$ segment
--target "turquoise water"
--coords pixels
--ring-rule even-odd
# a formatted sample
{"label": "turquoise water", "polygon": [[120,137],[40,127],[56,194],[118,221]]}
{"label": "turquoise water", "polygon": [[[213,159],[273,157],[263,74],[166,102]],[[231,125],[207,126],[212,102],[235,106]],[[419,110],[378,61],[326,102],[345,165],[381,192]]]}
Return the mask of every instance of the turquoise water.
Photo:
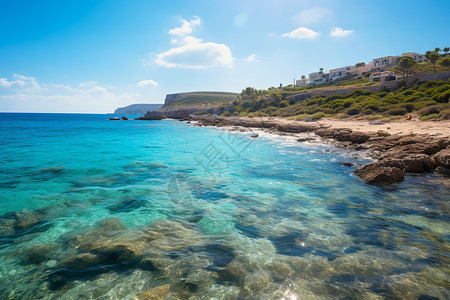
{"label": "turquoise water", "polygon": [[0,299],[130,299],[139,293],[170,284],[166,299],[449,299],[449,198],[444,179],[433,175],[408,176],[402,184],[382,187],[366,185],[353,175],[354,167],[342,167],[339,162],[365,163],[351,153],[325,145],[301,143],[292,138],[261,133],[258,139],[250,139],[250,133],[226,132],[216,128],[197,127],[179,121],[108,121],[106,115],[44,114],[0,114]]}

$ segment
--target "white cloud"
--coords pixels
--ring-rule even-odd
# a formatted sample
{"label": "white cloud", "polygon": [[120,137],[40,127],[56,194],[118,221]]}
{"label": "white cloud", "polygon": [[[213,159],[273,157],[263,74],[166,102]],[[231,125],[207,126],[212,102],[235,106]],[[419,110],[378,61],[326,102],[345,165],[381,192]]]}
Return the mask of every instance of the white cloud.
{"label": "white cloud", "polygon": [[183,24],[179,27],[174,28],[169,30],[169,34],[178,36],[182,37],[186,35],[191,34],[193,31],[194,27],[198,26],[201,24],[201,20],[198,16],[194,16],[193,20],[188,21],[184,19],[181,18],[181,23]]}
{"label": "white cloud", "polygon": [[98,113],[112,112],[116,108],[134,102],[141,102],[145,99],[139,94],[115,93],[111,91],[112,87],[106,87],[94,81],[80,83],[79,85],[73,86],[64,84],[40,83],[34,78],[17,74],[13,74],[13,79],[0,78],[0,107],[2,111],[28,111],[45,112],[100,112]]}
{"label": "white cloud", "polygon": [[308,9],[304,9],[297,14],[294,18],[298,23],[303,24],[313,24],[318,22],[324,19],[329,18],[332,16],[332,11],[326,8],[316,7],[315,7]]}
{"label": "white cloud", "polygon": [[[231,51],[228,45],[211,42],[205,42],[200,38],[189,35],[193,30],[195,26],[200,25],[201,19],[196,16],[193,20],[189,21],[182,19],[182,26],[169,30],[170,35],[177,35],[178,38],[171,38],[171,44],[175,44],[178,45],[162,53],[156,55],[154,61],[157,65],[170,68],[179,68],[202,69],[217,67],[229,67],[233,65],[233,59]],[[147,61],[143,61],[143,64],[148,65]]]}
{"label": "white cloud", "polygon": [[256,55],[254,54],[249,55],[248,57],[244,58],[244,61],[247,62],[254,62],[256,59]]}
{"label": "white cloud", "polygon": [[152,80],[144,80],[139,82],[138,81],[137,86],[142,87],[149,86],[149,85],[153,87],[159,86],[158,85],[158,83],[156,81]]}
{"label": "white cloud", "polygon": [[337,27],[330,30],[330,36],[337,37],[345,37],[351,35],[353,32],[353,30],[345,30],[342,28]]}
{"label": "white cloud", "polygon": [[300,27],[290,32],[283,34],[282,37],[286,37],[300,39],[314,39],[318,34],[318,33],[308,28],[304,27]]}
{"label": "white cloud", "polygon": [[155,61],[155,63],[161,66],[172,68],[178,67],[180,68],[203,69],[215,67],[228,67],[234,64],[230,48],[224,44],[220,44],[209,42],[204,43],[202,42],[189,42],[179,47],[172,48],[167,51],[157,55]]}
{"label": "white cloud", "polygon": [[9,88],[19,88],[23,87],[40,88],[39,84],[37,83],[35,78],[33,77],[29,77],[18,74],[13,74],[13,78],[16,80],[9,80],[5,78],[0,78],[0,87]]}

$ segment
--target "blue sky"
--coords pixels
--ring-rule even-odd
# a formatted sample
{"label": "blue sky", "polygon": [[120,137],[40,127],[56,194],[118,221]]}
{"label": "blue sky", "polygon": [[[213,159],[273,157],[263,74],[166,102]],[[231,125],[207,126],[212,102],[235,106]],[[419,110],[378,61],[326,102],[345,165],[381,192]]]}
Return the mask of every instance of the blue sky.
{"label": "blue sky", "polygon": [[137,103],[163,103],[166,94],[190,91],[222,91],[239,92],[247,86],[263,89],[283,83],[287,84],[322,67],[326,70],[360,62],[367,62],[377,57],[413,51],[422,53],[436,47],[449,46],[450,28],[447,21],[450,14],[450,1],[366,1],[362,0],[344,1],[277,1],[271,0],[249,1],[164,1],[120,0],[96,1],[90,0],[40,1],[0,0],[0,111],[27,112],[83,112],[102,113],[111,112],[117,107]]}

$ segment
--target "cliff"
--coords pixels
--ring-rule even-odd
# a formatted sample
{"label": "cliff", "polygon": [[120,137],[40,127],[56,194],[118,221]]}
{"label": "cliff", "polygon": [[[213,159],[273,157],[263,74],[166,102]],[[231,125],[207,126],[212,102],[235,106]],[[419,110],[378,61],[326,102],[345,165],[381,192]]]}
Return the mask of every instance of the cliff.
{"label": "cliff", "polygon": [[230,102],[237,99],[238,93],[218,92],[188,92],[187,93],[167,94],[163,107],[159,110],[163,111],[184,109],[188,109],[205,110],[213,107],[217,107]]}
{"label": "cliff", "polygon": [[164,104],[133,104],[125,107],[117,108],[114,113],[115,114],[130,115],[142,115],[146,113],[148,111],[152,111],[160,109],[163,105]]}

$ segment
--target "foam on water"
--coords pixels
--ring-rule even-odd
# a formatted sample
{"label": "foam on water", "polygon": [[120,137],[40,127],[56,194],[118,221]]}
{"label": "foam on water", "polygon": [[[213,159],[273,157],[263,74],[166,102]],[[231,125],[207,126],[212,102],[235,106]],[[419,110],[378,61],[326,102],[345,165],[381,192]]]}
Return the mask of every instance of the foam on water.
{"label": "foam on water", "polygon": [[105,115],[21,114],[0,114],[0,296],[11,299],[59,298],[70,299],[130,299],[140,292],[170,284],[168,295],[173,298],[211,299],[260,298],[294,299],[353,298],[449,298],[448,281],[449,204],[448,190],[435,175],[409,177],[402,183],[390,186],[367,186],[353,175],[354,167],[341,166],[339,162],[365,163],[366,159],[353,153],[315,142],[300,143],[295,140],[303,135],[282,137],[261,131],[256,140],[247,132],[235,132],[214,128],[202,128],[171,120],[157,121],[108,121]]}

